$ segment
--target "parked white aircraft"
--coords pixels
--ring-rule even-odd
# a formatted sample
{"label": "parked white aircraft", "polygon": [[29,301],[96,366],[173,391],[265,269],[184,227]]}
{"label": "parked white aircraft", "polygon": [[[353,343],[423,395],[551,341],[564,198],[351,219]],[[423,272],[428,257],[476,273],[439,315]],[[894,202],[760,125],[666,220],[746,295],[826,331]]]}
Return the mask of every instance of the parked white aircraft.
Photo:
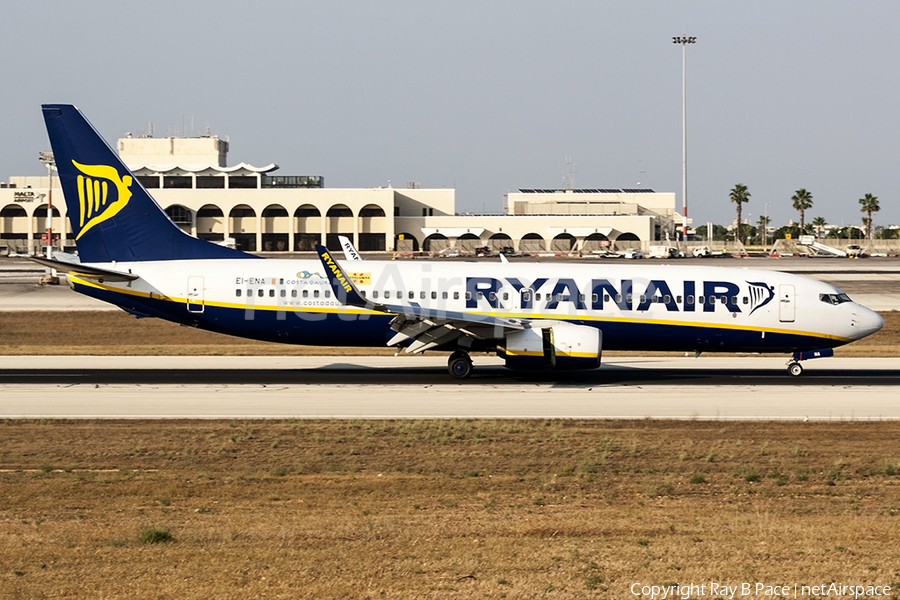
{"label": "parked white aircraft", "polygon": [[71,287],[79,292],[114,304],[137,316],[151,316],[235,336],[286,343],[337,346],[397,346],[413,353],[429,350],[451,351],[447,369],[456,379],[472,374],[471,351],[496,351],[510,368],[578,369],[599,367],[602,349],[790,353],[789,373],[801,374],[800,360],[833,355],[833,348],[874,333],[882,327],[883,319],[830,284],[786,273],[694,266],[424,261],[409,262],[360,260],[352,244],[342,244],[348,258],[343,268],[329,251],[319,245],[317,258],[306,260],[266,260],[188,236],[175,225],[74,105],[44,105],[43,111],[80,257],[80,264],[35,259],[67,273]]}

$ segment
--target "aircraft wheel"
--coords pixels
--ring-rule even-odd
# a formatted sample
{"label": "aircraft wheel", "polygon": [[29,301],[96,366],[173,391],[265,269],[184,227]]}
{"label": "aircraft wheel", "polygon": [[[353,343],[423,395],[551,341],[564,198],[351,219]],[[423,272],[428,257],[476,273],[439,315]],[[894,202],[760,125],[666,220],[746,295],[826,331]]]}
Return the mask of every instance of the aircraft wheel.
{"label": "aircraft wheel", "polygon": [[799,363],[791,362],[788,366],[788,371],[791,376],[797,377],[801,375],[803,371],[802,367]]}
{"label": "aircraft wheel", "polygon": [[450,357],[448,361],[448,370],[451,376],[456,379],[466,379],[470,377],[473,370],[473,365],[471,359],[467,353],[463,352],[454,352]]}

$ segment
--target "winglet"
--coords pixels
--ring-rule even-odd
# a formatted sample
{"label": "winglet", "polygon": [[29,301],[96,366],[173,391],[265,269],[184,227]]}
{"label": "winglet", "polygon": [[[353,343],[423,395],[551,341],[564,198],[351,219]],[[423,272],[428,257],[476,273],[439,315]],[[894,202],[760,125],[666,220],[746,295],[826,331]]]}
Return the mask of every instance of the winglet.
{"label": "winglet", "polygon": [[328,249],[318,243],[315,247],[319,257],[325,269],[329,282],[336,297],[342,304],[359,307],[363,307],[371,306],[362,296],[352,281],[343,270],[334,258]]}
{"label": "winglet", "polygon": [[346,261],[356,262],[360,262],[363,260],[350,240],[345,236],[339,235],[338,238],[343,250]]}

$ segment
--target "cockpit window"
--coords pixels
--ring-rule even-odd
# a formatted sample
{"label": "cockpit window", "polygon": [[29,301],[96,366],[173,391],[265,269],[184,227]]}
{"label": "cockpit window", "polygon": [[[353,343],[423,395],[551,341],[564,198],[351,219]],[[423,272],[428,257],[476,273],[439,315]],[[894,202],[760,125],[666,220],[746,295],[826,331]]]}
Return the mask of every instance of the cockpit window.
{"label": "cockpit window", "polygon": [[846,293],[840,293],[838,294],[820,294],[819,297],[820,301],[834,305],[838,305],[844,303],[853,302]]}

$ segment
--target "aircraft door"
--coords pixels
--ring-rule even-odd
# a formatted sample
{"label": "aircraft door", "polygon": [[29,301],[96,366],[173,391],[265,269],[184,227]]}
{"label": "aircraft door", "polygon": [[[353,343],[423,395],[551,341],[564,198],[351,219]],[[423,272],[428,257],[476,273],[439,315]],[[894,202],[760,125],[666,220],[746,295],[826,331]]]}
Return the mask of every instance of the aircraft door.
{"label": "aircraft door", "polygon": [[204,278],[201,276],[189,276],[187,284],[187,311],[193,313],[204,313]]}
{"label": "aircraft door", "polygon": [[794,322],[795,318],[795,289],[793,285],[779,285],[779,320],[782,322]]}

